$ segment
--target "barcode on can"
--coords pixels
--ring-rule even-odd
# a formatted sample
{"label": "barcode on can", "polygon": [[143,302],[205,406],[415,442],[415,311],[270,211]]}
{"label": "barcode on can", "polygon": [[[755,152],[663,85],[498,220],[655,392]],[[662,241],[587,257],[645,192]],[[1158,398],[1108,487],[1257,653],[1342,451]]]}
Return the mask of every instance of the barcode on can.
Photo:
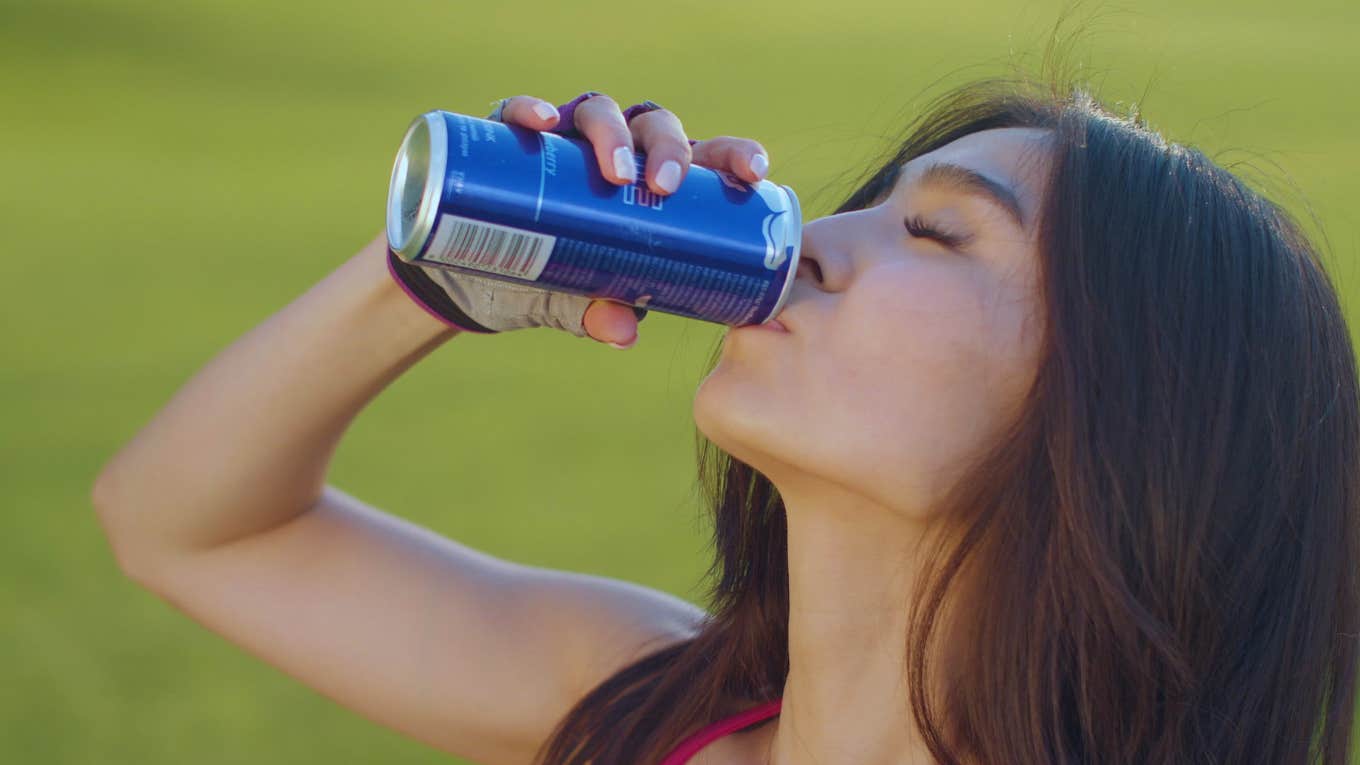
{"label": "barcode on can", "polygon": [[547,263],[556,240],[554,236],[444,213],[426,252],[418,259],[512,276],[528,280],[537,280]]}

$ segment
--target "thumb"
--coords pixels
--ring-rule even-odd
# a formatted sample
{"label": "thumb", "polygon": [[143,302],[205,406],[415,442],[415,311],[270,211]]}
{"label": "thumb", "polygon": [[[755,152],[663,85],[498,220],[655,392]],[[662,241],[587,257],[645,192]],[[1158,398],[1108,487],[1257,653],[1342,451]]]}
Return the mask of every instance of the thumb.
{"label": "thumb", "polygon": [[637,311],[642,310],[626,304],[606,299],[596,299],[591,301],[583,317],[583,324],[588,334],[593,338],[601,342],[628,345],[637,337],[639,318]]}

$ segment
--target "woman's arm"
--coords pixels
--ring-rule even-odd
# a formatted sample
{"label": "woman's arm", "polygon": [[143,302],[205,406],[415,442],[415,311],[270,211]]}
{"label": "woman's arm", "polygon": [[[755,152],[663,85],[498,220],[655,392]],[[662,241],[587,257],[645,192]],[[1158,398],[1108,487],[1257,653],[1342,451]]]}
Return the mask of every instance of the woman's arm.
{"label": "woman's arm", "polygon": [[564,714],[587,690],[652,648],[691,635],[705,612],[665,593],[608,578],[515,564],[478,551],[387,513],[323,483],[333,448],[356,413],[400,373],[454,334],[405,296],[388,276],[382,237],[208,363],[104,469],[94,487],[94,505],[125,573],[203,625],[348,708],[433,747],[489,765],[527,762]]}
{"label": "woman's arm", "polygon": [[284,525],[304,511],[321,495],[329,462],[337,443],[357,413],[389,383],[427,354],[459,333],[425,313],[405,295],[386,272],[385,237],[380,236],[315,286],[225,349],[193,377],[153,419],[102,470],[94,486],[93,500],[121,565],[134,577],[151,576],[166,561]]}

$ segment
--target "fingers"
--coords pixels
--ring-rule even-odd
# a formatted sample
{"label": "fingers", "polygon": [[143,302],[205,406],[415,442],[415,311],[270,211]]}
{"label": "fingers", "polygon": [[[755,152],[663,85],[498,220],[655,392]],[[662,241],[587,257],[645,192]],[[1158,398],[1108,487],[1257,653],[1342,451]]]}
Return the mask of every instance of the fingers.
{"label": "fingers", "polygon": [[583,317],[583,325],[590,336],[599,341],[629,347],[638,340],[638,320],[632,307],[620,302],[604,299],[596,299],[591,302]]}
{"label": "fingers", "polygon": [[544,100],[525,95],[520,95],[507,99],[501,111],[501,121],[508,124],[512,123],[539,130],[548,130],[555,126],[561,117],[553,105]]}
{"label": "fingers", "polygon": [[[628,184],[636,181],[636,164],[632,134],[616,102],[607,95],[596,95],[578,103],[573,116],[574,125],[593,145],[599,167],[606,178],[616,184]],[[541,99],[521,95],[506,99],[500,113],[502,121],[540,130],[549,130],[555,127],[561,116],[553,105]]]}
{"label": "fingers", "polygon": [[591,141],[603,174],[612,182],[620,184],[637,182],[635,150],[647,156],[642,178],[649,189],[659,195],[669,195],[679,187],[688,171],[691,159],[690,146],[680,121],[673,113],[665,109],[655,109],[636,116],[628,124],[614,99],[606,95],[598,95],[581,102],[577,107],[574,116],[575,127]]}
{"label": "fingers", "polygon": [[[756,140],[724,136],[699,141],[691,147],[680,120],[668,109],[655,109],[636,116],[629,125],[616,102],[611,96],[600,94],[577,103],[573,117],[574,127],[591,143],[602,174],[610,182],[620,185],[637,182],[636,151],[646,154],[646,165],[642,170],[645,183],[652,192],[662,196],[673,193],[683,181],[691,164],[726,171],[750,183],[757,183],[767,176],[769,168],[768,151]],[[552,103],[522,94],[507,99],[501,111],[502,121],[540,130],[554,130],[561,117]]]}
{"label": "fingers", "polygon": [[628,184],[636,181],[636,164],[632,134],[617,103],[608,95],[597,95],[580,102],[574,113],[575,127],[592,143],[602,175],[615,184]]}
{"label": "fingers", "polygon": [[694,164],[709,168],[726,170],[751,183],[756,183],[764,178],[769,168],[768,154],[762,145],[755,140],[723,136],[700,141],[692,147],[692,160]]}
{"label": "fingers", "polygon": [[691,149],[680,121],[673,113],[665,109],[655,109],[634,117],[629,125],[634,141],[646,155],[645,180],[650,190],[658,194],[670,194],[677,189],[687,173],[691,162]]}

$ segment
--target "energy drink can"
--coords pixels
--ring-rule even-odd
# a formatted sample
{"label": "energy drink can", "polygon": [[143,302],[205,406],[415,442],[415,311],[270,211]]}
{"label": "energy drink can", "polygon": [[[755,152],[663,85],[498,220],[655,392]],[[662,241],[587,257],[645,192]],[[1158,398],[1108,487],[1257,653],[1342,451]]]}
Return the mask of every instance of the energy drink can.
{"label": "energy drink can", "polygon": [[801,243],[801,209],[792,189],[764,180],[752,185],[726,172],[692,165],[677,191],[664,197],[650,192],[643,179],[645,156],[637,154],[637,182],[622,187],[603,178],[589,141],[445,111],[431,111],[414,119],[395,158],[389,192],[386,229],[389,247],[404,261],[595,298],[606,298],[658,311],[731,326],[764,323],[781,311],[796,275]]}

